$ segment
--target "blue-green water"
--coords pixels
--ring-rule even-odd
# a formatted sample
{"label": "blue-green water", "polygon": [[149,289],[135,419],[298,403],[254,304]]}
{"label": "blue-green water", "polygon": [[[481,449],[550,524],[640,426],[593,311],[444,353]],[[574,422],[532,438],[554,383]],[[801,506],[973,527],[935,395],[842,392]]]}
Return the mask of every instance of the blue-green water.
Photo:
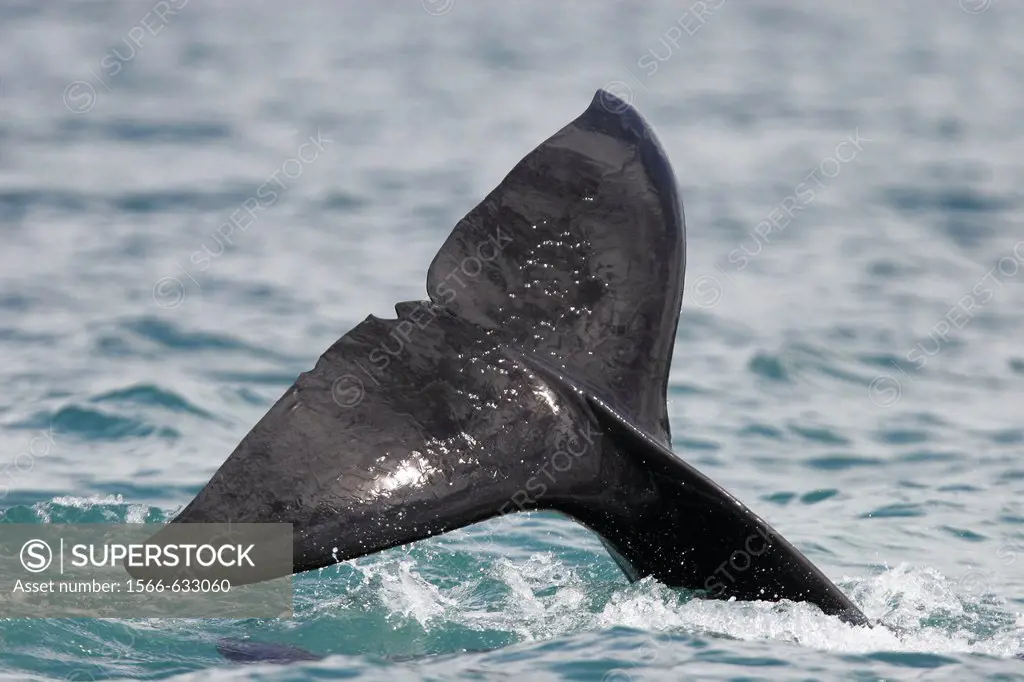
{"label": "blue-green water", "polygon": [[[671,2],[566,2],[220,3],[177,0],[166,3],[7,3],[0,7],[0,401],[3,522],[160,521],[187,502],[275,398],[339,336],[370,313],[390,317],[392,302],[422,297],[426,267],[455,222],[525,153],[584,109],[598,86],[630,98],[655,127],[679,175],[689,225],[688,283],[672,370],[669,408],[676,450],[761,513],[888,628],[852,629],[806,605],[700,601],[648,581],[629,586],[593,535],[555,516],[512,517],[296,579],[296,617],[293,621],[0,620],[0,677],[14,679],[551,679],[624,681],[759,679],[1024,679],[1024,553],[1024,228],[1024,97],[1024,8],[1007,0],[919,3]],[[213,644],[224,635],[291,644],[331,656],[321,662],[282,667],[238,667],[219,659]],[[272,178],[281,181],[274,204],[225,240],[213,235]],[[290,162],[307,139],[320,136],[314,161]]]}

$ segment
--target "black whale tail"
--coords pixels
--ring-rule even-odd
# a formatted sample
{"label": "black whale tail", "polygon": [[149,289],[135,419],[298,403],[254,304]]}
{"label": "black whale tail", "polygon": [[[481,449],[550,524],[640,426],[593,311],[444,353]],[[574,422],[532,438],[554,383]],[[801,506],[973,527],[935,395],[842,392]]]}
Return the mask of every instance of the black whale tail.
{"label": "black whale tail", "polygon": [[853,603],[797,550],[721,488],[671,453],[665,394],[683,288],[685,241],[683,214],[672,170],[652,130],[630,105],[600,90],[585,112],[525,157],[478,206],[460,221],[428,269],[428,301],[397,304],[397,319],[367,318],[325,352],[311,371],[304,372],[260,421],[174,522],[290,522],[294,529],[293,571],[314,569],[434,535],[511,511],[550,508],[571,515],[600,534],[630,578],[652,575],[668,584],[701,590],[714,597],[807,600],[856,624],[867,621]]}

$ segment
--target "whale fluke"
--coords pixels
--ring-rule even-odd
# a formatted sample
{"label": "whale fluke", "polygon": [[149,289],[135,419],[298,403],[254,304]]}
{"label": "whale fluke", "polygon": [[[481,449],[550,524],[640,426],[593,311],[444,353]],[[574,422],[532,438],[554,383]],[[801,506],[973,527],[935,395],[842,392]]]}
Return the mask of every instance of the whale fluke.
{"label": "whale fluke", "polygon": [[396,319],[367,318],[328,349],[310,371],[303,373],[258,423],[174,522],[269,522],[294,524],[294,572],[318,568],[446,532],[514,510],[555,510],[597,531],[630,579],[648,576],[718,598],[808,601],[855,624],[868,622],[852,601],[785,539],[722,488],[672,453],[665,392],[683,291],[685,252],[684,216],[672,169],[654,133],[632,106],[600,90],[586,111],[523,158],[492,192],[457,224],[428,269],[427,300],[396,304]]}

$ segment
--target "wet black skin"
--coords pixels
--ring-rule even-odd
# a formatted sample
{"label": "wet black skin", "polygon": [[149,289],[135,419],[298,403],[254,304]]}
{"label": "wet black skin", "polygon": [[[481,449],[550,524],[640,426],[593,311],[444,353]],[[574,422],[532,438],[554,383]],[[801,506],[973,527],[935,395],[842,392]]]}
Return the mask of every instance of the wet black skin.
{"label": "wet black skin", "polygon": [[600,90],[585,112],[529,154],[453,231],[428,269],[428,301],[397,304],[398,319],[367,318],[325,352],[312,370],[303,373],[244,439],[198,495],[173,522],[283,522],[294,524],[294,572],[306,571],[442,533],[512,511],[542,509],[564,513],[598,532],[630,579],[648,576],[716,598],[808,601],[852,624],[867,624],[865,616],[820,570],[748,508],[671,452],[665,394],[683,290],[685,254],[684,219],[672,169],[652,130],[631,106]]}

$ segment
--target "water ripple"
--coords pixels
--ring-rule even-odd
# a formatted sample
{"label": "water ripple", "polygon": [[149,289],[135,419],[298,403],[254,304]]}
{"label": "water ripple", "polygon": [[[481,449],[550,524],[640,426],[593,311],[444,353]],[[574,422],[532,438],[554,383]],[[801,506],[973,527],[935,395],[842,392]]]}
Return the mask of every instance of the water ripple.
{"label": "water ripple", "polygon": [[61,408],[55,412],[38,412],[28,420],[11,425],[12,428],[29,429],[52,429],[58,434],[75,436],[89,440],[116,440],[154,436],[162,439],[173,440],[180,438],[182,434],[174,428],[152,424],[147,421],[79,406],[72,405]]}
{"label": "water ripple", "polygon": [[75,118],[64,121],[61,126],[63,132],[70,137],[88,136],[118,142],[193,145],[221,141],[231,136],[231,129],[229,125],[214,121],[163,121],[147,119],[115,119],[107,121],[84,118]]}
{"label": "water ripple", "polygon": [[100,403],[109,402],[127,405],[154,406],[177,412],[187,413],[209,419],[214,418],[211,413],[194,405],[182,396],[172,391],[166,390],[151,384],[139,384],[121,389],[117,389],[93,397],[90,401]]}

